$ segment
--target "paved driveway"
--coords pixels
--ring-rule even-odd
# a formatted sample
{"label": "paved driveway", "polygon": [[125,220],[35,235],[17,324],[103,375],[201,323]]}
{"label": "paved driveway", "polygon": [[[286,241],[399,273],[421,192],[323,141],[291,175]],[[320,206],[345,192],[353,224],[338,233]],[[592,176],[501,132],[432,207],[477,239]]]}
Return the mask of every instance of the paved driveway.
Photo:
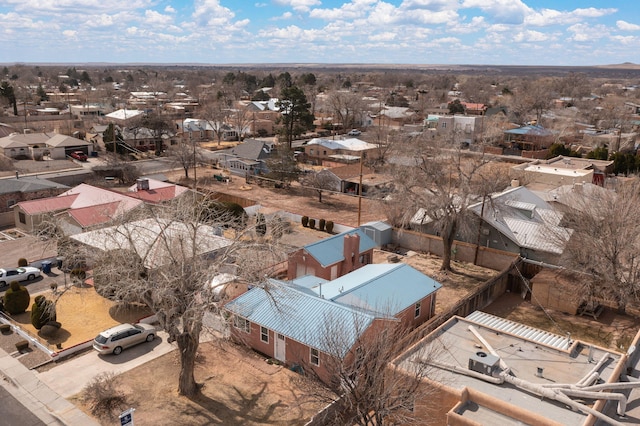
{"label": "paved driveway", "polygon": [[167,334],[163,331],[159,331],[154,341],[140,344],[125,350],[119,355],[100,355],[94,350],[66,361],[62,361],[50,370],[36,374],[39,379],[63,397],[68,398],[78,393],[96,376],[102,373],[109,372],[120,374],[130,370],[169,352],[176,349],[177,345],[167,343]]}

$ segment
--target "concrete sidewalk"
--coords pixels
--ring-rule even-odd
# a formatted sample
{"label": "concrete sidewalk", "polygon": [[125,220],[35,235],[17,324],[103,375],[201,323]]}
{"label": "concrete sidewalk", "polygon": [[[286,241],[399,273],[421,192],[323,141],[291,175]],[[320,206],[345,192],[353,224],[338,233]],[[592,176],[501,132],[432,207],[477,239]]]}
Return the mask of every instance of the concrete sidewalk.
{"label": "concrete sidewalk", "polygon": [[2,386],[15,398],[47,425],[58,426],[99,426],[99,423],[87,415],[39,379],[34,371],[30,370],[16,359],[0,348],[0,373],[3,377]]}

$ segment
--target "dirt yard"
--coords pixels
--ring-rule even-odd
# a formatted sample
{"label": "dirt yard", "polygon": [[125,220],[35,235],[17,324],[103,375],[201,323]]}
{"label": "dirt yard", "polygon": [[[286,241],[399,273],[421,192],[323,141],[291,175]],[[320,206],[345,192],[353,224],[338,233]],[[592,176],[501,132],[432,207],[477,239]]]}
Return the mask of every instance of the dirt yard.
{"label": "dirt yard", "polygon": [[[268,364],[265,359],[244,347],[227,342],[214,341],[200,345],[195,373],[196,380],[204,385],[200,396],[191,399],[178,395],[177,390],[179,367],[178,353],[174,351],[116,378],[117,388],[125,397],[126,403],[122,408],[135,407],[134,420],[136,425],[142,426],[169,425],[303,425],[317,412],[326,405],[326,399],[318,397],[326,393],[302,376],[281,366]],[[81,393],[70,400],[91,416],[89,408],[82,403]],[[104,416],[95,416],[104,426],[116,424],[117,418]]]}

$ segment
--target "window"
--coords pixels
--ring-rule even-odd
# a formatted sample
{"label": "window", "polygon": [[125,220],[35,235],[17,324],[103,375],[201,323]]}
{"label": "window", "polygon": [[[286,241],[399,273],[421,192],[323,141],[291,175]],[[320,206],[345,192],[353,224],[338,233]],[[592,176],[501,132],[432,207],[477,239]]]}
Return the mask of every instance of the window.
{"label": "window", "polygon": [[441,127],[444,128],[446,128],[446,124],[448,123],[443,122]]}
{"label": "window", "polygon": [[19,219],[20,223],[26,224],[26,217],[24,213],[20,212],[19,213]]}
{"label": "window", "polygon": [[250,322],[246,319],[235,315],[234,320],[234,327],[235,327],[247,333],[250,333]]}
{"label": "window", "polygon": [[415,314],[414,318],[418,318],[420,316],[421,308],[421,302],[419,302],[415,304]]}
{"label": "window", "polygon": [[310,349],[310,361],[312,365],[319,366],[319,353],[317,349],[311,348]]}
{"label": "window", "polygon": [[268,329],[265,327],[261,327],[261,341],[265,343],[267,343],[269,342],[269,338]]}

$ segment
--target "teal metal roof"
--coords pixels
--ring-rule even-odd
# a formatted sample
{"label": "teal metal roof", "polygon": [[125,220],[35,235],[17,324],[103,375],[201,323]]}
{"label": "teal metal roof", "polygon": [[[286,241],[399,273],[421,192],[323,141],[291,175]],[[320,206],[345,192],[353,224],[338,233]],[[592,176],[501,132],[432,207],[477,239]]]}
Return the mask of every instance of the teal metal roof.
{"label": "teal metal roof", "polygon": [[369,264],[339,278],[314,289],[317,293],[321,292],[321,296],[338,303],[389,315],[395,315],[441,288],[441,284],[410,266],[402,263],[395,264]]}
{"label": "teal metal roof", "polygon": [[359,253],[361,253],[376,247],[378,245],[360,229],[353,229],[304,246],[304,249],[320,263],[324,267],[340,262],[344,260],[343,247],[344,249],[344,236],[356,234],[360,236]]}
{"label": "teal metal roof", "polygon": [[305,345],[330,353],[335,353],[336,348],[330,347],[330,343],[338,337],[342,340],[340,346],[344,352],[339,355],[344,355],[354,344],[359,334],[368,328],[374,319],[374,315],[363,311],[326,300],[281,281],[269,280],[269,284],[267,289],[256,287],[243,294],[226,305],[226,309],[235,314],[247,319],[254,326],[262,326],[286,336]]}

